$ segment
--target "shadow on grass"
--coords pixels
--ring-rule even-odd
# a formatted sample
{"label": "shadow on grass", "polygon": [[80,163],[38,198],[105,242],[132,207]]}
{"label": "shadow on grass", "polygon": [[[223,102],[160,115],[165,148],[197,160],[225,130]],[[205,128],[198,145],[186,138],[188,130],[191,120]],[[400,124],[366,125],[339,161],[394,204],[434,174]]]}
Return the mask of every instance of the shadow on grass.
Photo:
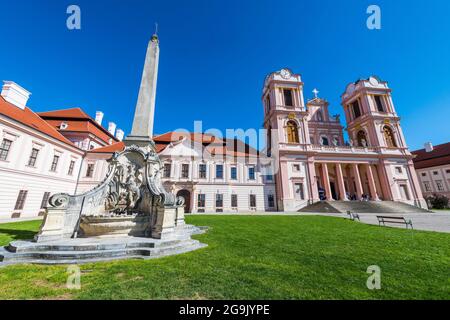
{"label": "shadow on grass", "polygon": [[6,229],[1,229],[0,227],[0,238],[2,234],[7,236],[13,240],[29,240],[33,239],[36,232],[28,230],[24,230]]}

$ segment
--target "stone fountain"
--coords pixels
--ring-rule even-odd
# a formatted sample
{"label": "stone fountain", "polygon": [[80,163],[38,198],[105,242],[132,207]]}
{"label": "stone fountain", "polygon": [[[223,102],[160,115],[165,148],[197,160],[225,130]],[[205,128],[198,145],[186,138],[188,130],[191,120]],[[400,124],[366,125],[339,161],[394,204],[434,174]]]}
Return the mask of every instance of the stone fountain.
{"label": "stone fountain", "polygon": [[9,264],[25,262],[31,263],[58,264],[78,263],[128,258],[151,258],[191,251],[206,246],[198,241],[191,238],[192,234],[202,233],[206,229],[184,224],[184,199],[166,191],[161,182],[161,173],[163,167],[156,151],[152,136],[159,54],[159,41],[157,36],[153,35],[148,47],[135,115],[131,134],[125,140],[126,149],[115,153],[109,161],[109,168],[105,179],[94,189],[80,195],[58,194],[52,196],[39,232],[33,241],[15,241],[0,250],[0,266]]}

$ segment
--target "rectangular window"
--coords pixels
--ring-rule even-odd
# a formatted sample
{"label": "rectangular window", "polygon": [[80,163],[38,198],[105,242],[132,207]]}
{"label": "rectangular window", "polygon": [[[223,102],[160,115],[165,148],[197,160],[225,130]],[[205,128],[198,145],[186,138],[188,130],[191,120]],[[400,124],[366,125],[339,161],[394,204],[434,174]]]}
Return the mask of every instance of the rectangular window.
{"label": "rectangular window", "polygon": [[355,119],[361,116],[361,112],[359,102],[360,101],[356,100],[351,104],[352,107],[354,118]]}
{"label": "rectangular window", "polygon": [[237,208],[238,206],[238,198],[237,194],[232,194],[231,197],[231,207],[233,208]]}
{"label": "rectangular window", "polygon": [[199,167],[199,178],[205,179],[207,175],[207,168],[206,164],[200,164]]}
{"label": "rectangular window", "polygon": [[39,151],[39,149],[33,148],[28,162],[28,166],[34,167],[36,163],[37,158]]}
{"label": "rectangular window", "polygon": [[182,178],[189,178],[189,164],[182,164]]}
{"label": "rectangular window", "polygon": [[431,191],[431,186],[429,182],[425,182],[424,183],[423,182],[424,186],[426,192],[431,192],[432,190]]}
{"label": "rectangular window", "polygon": [[377,107],[377,109],[379,112],[383,112],[385,111],[384,108],[382,101],[382,97],[379,95],[375,95],[374,98],[375,98],[375,102]]}
{"label": "rectangular window", "polygon": [[248,171],[249,175],[249,180],[255,180],[255,168],[253,167],[249,167]]}
{"label": "rectangular window", "polygon": [[216,208],[222,208],[223,206],[223,195],[221,194],[216,194]]}
{"label": "rectangular window", "polygon": [[272,174],[268,174],[267,176],[266,174],[266,181],[272,182],[273,180],[273,175]]}
{"label": "rectangular window", "polygon": [[285,106],[293,106],[293,102],[292,91],[291,89],[283,89],[284,100]]}
{"label": "rectangular window", "polygon": [[434,171],[433,174],[434,175],[438,175],[438,171]]}
{"label": "rectangular window", "polygon": [[223,165],[216,165],[216,178],[219,179],[223,179]]}
{"label": "rectangular window", "polygon": [[256,208],[256,195],[252,194],[249,196],[250,204],[250,208]]}
{"label": "rectangular window", "polygon": [[206,198],[205,194],[198,194],[198,208],[204,208],[205,206]]}
{"label": "rectangular window", "polygon": [[86,173],[86,177],[91,177],[93,176],[94,168],[94,164],[88,164],[87,167]]}
{"label": "rectangular window", "polygon": [[397,174],[400,174],[404,171],[402,171],[402,167],[396,167],[396,170]]}
{"label": "rectangular window", "polygon": [[231,167],[230,176],[231,179],[233,180],[237,180],[237,167]]}
{"label": "rectangular window", "polygon": [[295,194],[295,198],[298,200],[303,200],[305,199],[304,192],[304,187],[303,183],[295,183],[294,188]]}
{"label": "rectangular window", "polygon": [[68,175],[72,175],[73,173],[75,162],[74,160],[71,160],[68,171]]}
{"label": "rectangular window", "polygon": [[300,172],[300,165],[298,164],[294,164],[293,167],[294,172]]}
{"label": "rectangular window", "polygon": [[50,196],[50,192],[45,192],[42,199],[40,208],[43,209],[47,207],[48,201]]}
{"label": "rectangular window", "polygon": [[437,190],[441,192],[444,191],[443,181],[441,180],[437,180],[436,182]]}
{"label": "rectangular window", "polygon": [[274,196],[275,195],[269,194],[268,197],[268,205],[270,208],[274,208],[275,207]]}
{"label": "rectangular window", "polygon": [[54,155],[51,166],[50,171],[55,172],[57,168],[59,160],[59,156],[58,155]]}
{"label": "rectangular window", "polygon": [[1,144],[0,147],[0,160],[2,160],[6,161],[8,156],[9,152],[12,142],[12,141],[7,139],[3,139]]}
{"label": "rectangular window", "polygon": [[421,174],[424,178],[426,175],[426,173],[421,173]]}
{"label": "rectangular window", "polygon": [[14,210],[21,210],[25,207],[24,206],[28,191],[26,190],[20,190],[15,206]]}
{"label": "rectangular window", "polygon": [[410,198],[407,186],[403,184],[399,186],[400,188],[401,198],[404,200],[410,200]]}
{"label": "rectangular window", "polygon": [[164,178],[170,178],[171,174],[171,163],[165,163],[164,166]]}
{"label": "rectangular window", "polygon": [[270,103],[270,94],[268,94],[266,98],[266,109],[267,113],[269,113],[271,108]]}
{"label": "rectangular window", "polygon": [[446,172],[448,174],[450,174],[450,169],[447,169]]}

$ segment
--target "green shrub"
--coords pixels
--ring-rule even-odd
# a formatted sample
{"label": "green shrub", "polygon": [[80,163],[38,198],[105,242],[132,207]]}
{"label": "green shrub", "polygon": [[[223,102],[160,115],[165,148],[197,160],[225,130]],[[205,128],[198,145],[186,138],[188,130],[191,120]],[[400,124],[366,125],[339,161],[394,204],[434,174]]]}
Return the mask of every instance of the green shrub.
{"label": "green shrub", "polygon": [[446,196],[437,194],[434,194],[426,199],[429,204],[431,204],[432,209],[443,209],[448,208],[449,203],[449,199]]}

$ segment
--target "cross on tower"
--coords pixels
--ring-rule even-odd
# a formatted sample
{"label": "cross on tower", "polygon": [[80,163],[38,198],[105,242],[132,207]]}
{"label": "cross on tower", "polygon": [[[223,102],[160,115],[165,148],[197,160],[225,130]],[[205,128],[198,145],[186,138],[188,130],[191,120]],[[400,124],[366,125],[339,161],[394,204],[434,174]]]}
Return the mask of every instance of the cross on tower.
{"label": "cross on tower", "polygon": [[318,99],[318,94],[319,92],[316,88],[312,91],[316,99],[317,97]]}

